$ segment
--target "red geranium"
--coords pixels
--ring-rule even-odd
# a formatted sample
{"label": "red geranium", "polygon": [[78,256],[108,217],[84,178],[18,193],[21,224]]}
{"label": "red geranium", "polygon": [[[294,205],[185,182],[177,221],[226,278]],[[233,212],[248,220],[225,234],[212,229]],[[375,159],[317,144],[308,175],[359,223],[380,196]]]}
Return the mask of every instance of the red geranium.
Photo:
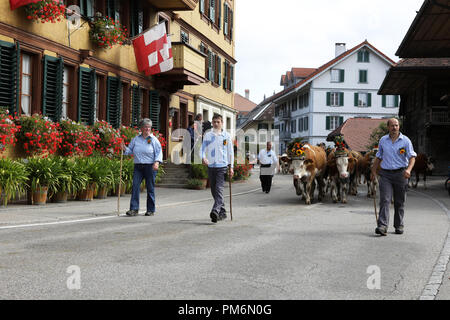
{"label": "red geranium", "polygon": [[42,0],[37,2],[26,5],[25,8],[27,19],[32,20],[36,20],[36,21],[40,20],[42,23],[51,21],[50,22],[54,23],[61,20],[61,16],[64,16],[66,7],[63,3],[59,1],[49,0]]}

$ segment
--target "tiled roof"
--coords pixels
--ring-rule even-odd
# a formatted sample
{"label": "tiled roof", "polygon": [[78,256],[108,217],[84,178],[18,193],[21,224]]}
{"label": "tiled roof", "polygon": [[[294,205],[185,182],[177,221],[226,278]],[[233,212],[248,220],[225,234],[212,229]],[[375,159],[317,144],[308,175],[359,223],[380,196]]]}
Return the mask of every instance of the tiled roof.
{"label": "tiled roof", "polygon": [[260,104],[257,106],[246,116],[247,120],[239,126],[241,127],[239,128],[244,128],[253,121],[269,121],[274,119],[274,110],[275,104],[271,103],[267,103],[265,104]]}
{"label": "tiled roof", "polygon": [[292,68],[291,72],[293,73],[294,77],[299,78],[305,78],[309,76],[311,74],[317,70],[316,68]]}
{"label": "tiled roof", "polygon": [[401,60],[395,65],[394,69],[401,68],[449,68],[450,66],[450,58],[407,58]]}
{"label": "tiled roof", "polygon": [[235,93],[234,96],[234,106],[236,110],[241,111],[246,111],[248,112],[254,109],[254,108],[257,104],[249,100],[237,93]]}
{"label": "tiled roof", "polygon": [[329,134],[328,133],[327,141],[334,141],[334,137],[341,134],[343,135],[345,141],[351,150],[362,151],[367,151],[367,145],[369,145],[369,139],[371,134],[374,129],[378,127],[380,123],[388,121],[387,119],[369,118],[349,118],[341,125]]}

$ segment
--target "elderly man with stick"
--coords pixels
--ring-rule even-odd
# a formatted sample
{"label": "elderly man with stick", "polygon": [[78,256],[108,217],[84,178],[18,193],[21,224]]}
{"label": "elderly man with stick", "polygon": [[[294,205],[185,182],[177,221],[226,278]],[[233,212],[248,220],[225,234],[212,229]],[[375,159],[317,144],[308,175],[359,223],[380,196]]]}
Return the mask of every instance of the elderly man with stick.
{"label": "elderly man with stick", "polygon": [[201,148],[201,156],[203,164],[208,165],[208,175],[210,182],[211,191],[214,201],[210,216],[212,222],[216,223],[221,220],[226,219],[226,211],[224,203],[223,191],[225,180],[225,175],[229,169],[230,180],[234,173],[233,169],[234,159],[233,146],[231,137],[229,133],[222,129],[223,123],[222,116],[217,114],[212,117],[212,130],[206,131]]}
{"label": "elderly man with stick", "polygon": [[381,162],[381,169],[379,173],[380,205],[379,216],[377,220],[377,227],[374,232],[380,235],[386,236],[389,223],[389,208],[393,194],[394,200],[394,226],[396,234],[403,234],[404,230],[404,204],[406,199],[407,183],[411,175],[411,171],[414,165],[416,154],[411,143],[410,139],[401,133],[399,122],[396,118],[390,118],[387,123],[389,134],[382,137],[379,142],[378,149],[374,163],[371,170],[371,180],[375,179],[377,169]]}
{"label": "elderly man with stick", "polygon": [[132,187],[132,194],[130,202],[130,210],[126,212],[126,215],[131,216],[136,216],[139,210],[140,190],[140,186],[144,178],[145,180],[147,191],[147,210],[144,216],[153,216],[155,211],[155,191],[154,191],[156,175],[163,157],[161,144],[157,138],[153,135],[151,130],[152,126],[152,122],[150,119],[144,118],[139,123],[141,134],[132,139],[128,147],[123,144],[121,145],[125,155],[134,155],[134,167]]}

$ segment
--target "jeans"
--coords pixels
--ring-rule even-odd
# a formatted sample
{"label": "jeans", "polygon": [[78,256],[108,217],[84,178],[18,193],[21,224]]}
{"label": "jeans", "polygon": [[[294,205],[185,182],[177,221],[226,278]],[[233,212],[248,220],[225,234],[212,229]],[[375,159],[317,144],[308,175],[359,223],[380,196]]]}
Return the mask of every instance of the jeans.
{"label": "jeans", "polygon": [[130,202],[130,210],[139,210],[140,190],[140,186],[144,178],[145,180],[147,191],[147,212],[155,212],[155,192],[154,190],[157,171],[153,169],[153,164],[134,164],[134,168],[132,190],[132,194]]}
{"label": "jeans", "polygon": [[214,168],[208,167],[208,176],[210,181],[211,193],[215,202],[211,211],[218,214],[225,213],[226,211],[224,203],[223,191],[225,182],[225,176],[227,172],[228,168],[227,167],[219,168]]}
{"label": "jeans", "polygon": [[403,171],[392,172],[381,170],[379,174],[380,178],[379,180],[380,196],[380,209],[379,214],[378,227],[382,226],[387,228],[389,224],[389,209],[392,195],[394,199],[394,228],[399,228],[404,226],[404,204],[406,200],[407,182],[403,175]]}

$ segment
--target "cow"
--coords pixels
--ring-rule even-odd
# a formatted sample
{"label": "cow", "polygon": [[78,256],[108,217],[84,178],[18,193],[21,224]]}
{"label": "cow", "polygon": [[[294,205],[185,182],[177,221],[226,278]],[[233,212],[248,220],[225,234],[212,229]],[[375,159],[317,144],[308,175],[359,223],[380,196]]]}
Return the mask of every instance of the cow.
{"label": "cow", "polygon": [[281,167],[281,173],[283,174],[287,174],[289,173],[289,169],[290,165],[289,159],[286,153],[284,153],[279,159],[280,169]]}
{"label": "cow", "polygon": [[416,177],[416,181],[413,187],[416,188],[420,179],[420,174],[423,174],[424,186],[425,189],[427,189],[426,182],[426,177],[427,175],[431,176],[432,172],[433,168],[434,170],[433,160],[423,153],[419,153],[416,158],[415,162],[409,182],[412,183],[412,174],[415,173]]}
{"label": "cow", "polygon": [[[371,169],[373,165],[378,149],[377,148],[373,148],[373,149],[369,151],[366,153],[361,161],[360,167],[361,171],[363,177],[364,175],[365,182],[367,185],[368,191],[366,196],[370,198],[375,196],[377,187],[378,185],[378,179],[376,176],[372,181],[371,178]],[[379,170],[379,168],[376,169]]]}
{"label": "cow", "polygon": [[301,195],[307,205],[311,204],[314,197],[314,191],[317,180],[318,190],[318,201],[322,201],[324,197],[324,181],[323,176],[326,169],[326,152],[320,147],[311,145],[308,143],[300,143],[300,149],[302,150],[301,155],[291,154],[291,162],[290,167],[293,171],[293,182],[297,195]]}
{"label": "cow", "polygon": [[363,159],[363,158],[362,154],[357,151],[353,150],[350,151],[350,152],[352,156],[356,159],[356,166],[351,178],[350,179],[350,186],[349,193],[352,195],[357,195],[357,187],[361,182],[361,163]]}
{"label": "cow", "polygon": [[349,190],[351,178],[352,176],[355,177],[355,173],[357,161],[353,156],[351,152],[346,148],[337,148],[328,155],[327,163],[328,171],[328,175],[331,182],[331,196],[334,203],[340,201],[343,203],[347,203],[347,198],[346,197]]}

